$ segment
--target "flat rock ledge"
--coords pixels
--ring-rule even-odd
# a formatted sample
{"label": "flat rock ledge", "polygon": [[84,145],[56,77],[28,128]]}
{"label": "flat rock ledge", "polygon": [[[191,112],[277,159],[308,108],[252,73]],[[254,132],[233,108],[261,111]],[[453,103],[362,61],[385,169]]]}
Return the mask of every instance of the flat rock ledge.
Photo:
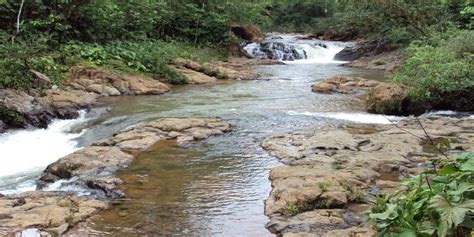
{"label": "flat rock ledge", "polygon": [[81,187],[91,191],[92,195],[82,198],[77,197],[73,194],[65,192],[48,192],[39,190],[18,195],[0,197],[0,234],[11,234],[29,228],[34,228],[54,234],[62,234],[75,224],[84,220],[102,210],[107,208],[107,200],[126,197],[124,193],[119,190],[118,186],[123,181],[115,176],[116,172],[129,166],[137,154],[146,150],[161,140],[175,140],[179,143],[183,143],[205,139],[211,136],[220,135],[232,130],[230,124],[217,119],[171,118],[164,118],[140,124],[130,130],[117,134],[110,138],[101,140],[90,146],[77,151],[60,159],[47,167],[39,179],[37,188],[42,189],[60,180],[67,185],[72,185]]}
{"label": "flat rock ledge", "polygon": [[[297,236],[301,237],[326,236],[374,236],[375,232],[366,222],[365,212],[369,210],[377,194],[391,192],[400,188],[399,179],[421,172],[426,162],[440,156],[429,142],[418,122],[413,119],[406,119],[395,125],[352,125],[330,130],[318,130],[311,132],[295,132],[271,137],[262,141],[262,147],[272,155],[277,157],[284,165],[271,170],[269,178],[272,183],[272,190],[269,197],[265,202],[265,214],[271,218],[267,225],[268,229],[279,236]],[[422,118],[421,122],[430,136],[435,142],[450,138],[453,142],[448,153],[474,150],[473,138],[474,134],[474,120],[443,118]]]}
{"label": "flat rock ledge", "polygon": [[383,83],[379,81],[373,80],[369,80],[364,78],[358,77],[343,76],[337,75],[325,80],[319,82],[312,85],[312,91],[318,93],[330,94],[334,93],[351,94],[361,93],[359,92],[364,91],[377,86]]}

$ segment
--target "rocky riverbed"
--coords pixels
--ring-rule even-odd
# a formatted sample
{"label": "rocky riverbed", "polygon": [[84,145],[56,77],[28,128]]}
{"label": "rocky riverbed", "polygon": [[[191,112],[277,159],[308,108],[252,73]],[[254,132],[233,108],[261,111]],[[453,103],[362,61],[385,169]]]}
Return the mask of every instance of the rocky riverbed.
{"label": "rocky riverbed", "polygon": [[[466,119],[444,118],[423,118],[419,120],[409,118],[393,125],[358,125],[344,126],[334,129],[324,128],[311,131],[295,132],[273,136],[263,141],[262,147],[286,165],[272,169],[270,176],[273,188],[269,197],[266,201],[265,212],[271,219],[267,226],[273,233],[284,236],[373,236],[375,232],[365,225],[366,219],[364,214],[375,200],[375,195],[399,189],[399,179],[421,172],[428,161],[441,155],[429,141],[441,142],[445,139],[452,141],[451,148],[446,153],[474,150],[472,139],[474,135],[474,121]],[[424,130],[430,135],[429,140]]]}
{"label": "rocky riverbed", "polygon": [[68,185],[83,187],[91,193],[84,197],[78,197],[72,193],[64,192],[47,192],[41,190],[23,193],[19,195],[4,196],[0,197],[0,234],[14,233],[30,228],[34,228],[53,234],[62,234],[75,224],[84,220],[102,210],[107,208],[109,198],[124,198],[125,194],[116,187],[123,181],[115,176],[116,172],[129,166],[134,159],[135,155],[146,150],[158,142],[164,140],[176,140],[179,144],[203,139],[230,131],[230,124],[217,119],[167,118],[143,123],[131,129],[104,140],[99,141],[92,145],[79,150],[60,159],[47,167],[39,181],[39,189],[46,188],[53,183],[64,182]]}

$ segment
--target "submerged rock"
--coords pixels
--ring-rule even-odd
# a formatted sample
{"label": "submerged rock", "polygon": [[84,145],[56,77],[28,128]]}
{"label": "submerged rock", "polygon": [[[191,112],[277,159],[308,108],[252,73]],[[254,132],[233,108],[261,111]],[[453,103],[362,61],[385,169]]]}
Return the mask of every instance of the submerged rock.
{"label": "submerged rock", "polygon": [[[408,119],[400,122],[396,125],[354,125],[342,128],[289,133],[268,138],[262,142],[262,147],[281,161],[286,166],[272,168],[269,179],[272,183],[272,190],[265,204],[265,214],[271,218],[267,226],[275,234],[286,236],[349,236],[356,233],[362,236],[373,236],[374,232],[369,228],[356,228],[365,222],[363,211],[368,208],[353,208],[354,205],[360,205],[371,202],[376,194],[389,192],[398,188],[400,179],[420,172],[419,165],[439,156],[428,151],[423,140],[427,136],[416,120]],[[459,152],[456,147],[470,151],[474,150],[471,138],[474,134],[474,120],[465,119],[428,118],[420,120],[427,132],[434,141],[450,139],[458,143],[452,145],[453,149],[446,152]]]}

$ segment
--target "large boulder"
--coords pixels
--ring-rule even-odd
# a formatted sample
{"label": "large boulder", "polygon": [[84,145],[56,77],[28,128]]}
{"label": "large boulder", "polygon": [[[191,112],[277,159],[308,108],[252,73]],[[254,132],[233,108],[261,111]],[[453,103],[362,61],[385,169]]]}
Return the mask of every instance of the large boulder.
{"label": "large boulder", "polygon": [[392,51],[394,48],[389,44],[382,40],[375,40],[371,41],[367,41],[359,42],[357,44],[345,47],[344,49],[335,55],[334,59],[342,61],[352,61],[364,57],[372,56],[380,54],[384,52]]}
{"label": "large boulder", "polygon": [[368,91],[366,103],[367,111],[373,113],[387,114],[396,115],[405,114],[407,111],[407,90],[406,86],[392,83],[382,83]]}
{"label": "large boulder", "polygon": [[234,34],[235,35],[241,39],[254,42],[263,40],[263,34],[257,26],[249,24],[245,24],[247,25],[235,25],[231,27],[231,30]]}

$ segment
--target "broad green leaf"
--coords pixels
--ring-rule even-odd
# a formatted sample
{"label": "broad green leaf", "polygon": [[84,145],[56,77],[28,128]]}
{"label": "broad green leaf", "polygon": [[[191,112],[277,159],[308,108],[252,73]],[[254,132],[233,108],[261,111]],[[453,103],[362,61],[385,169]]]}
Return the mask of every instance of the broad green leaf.
{"label": "broad green leaf", "polygon": [[463,171],[469,171],[474,172],[474,158],[472,159],[467,160],[464,164],[462,164],[460,169]]}

